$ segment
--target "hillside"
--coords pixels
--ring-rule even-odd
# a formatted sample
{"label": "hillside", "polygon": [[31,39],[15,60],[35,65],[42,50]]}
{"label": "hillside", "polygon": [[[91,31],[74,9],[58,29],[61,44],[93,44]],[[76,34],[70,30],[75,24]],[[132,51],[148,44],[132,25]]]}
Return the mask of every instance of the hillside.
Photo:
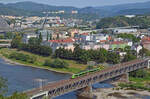
{"label": "hillside", "polygon": [[[79,8],[68,6],[54,6],[43,4],[36,3],[32,2],[18,2],[18,3],[0,4],[0,14],[7,15],[25,16],[36,16],[34,15],[41,16],[46,16],[41,12],[49,11],[53,11],[64,10],[66,13],[63,15],[50,14],[50,16],[55,16],[70,17],[75,17],[83,18],[83,13],[85,19],[89,19],[89,15],[91,20],[92,19],[93,19],[101,17],[106,17],[122,15],[131,14],[150,14],[150,2],[139,3],[125,4],[111,6],[95,7],[91,7]],[[79,12],[77,15],[72,15],[71,12],[73,10],[75,10]]]}
{"label": "hillside", "polygon": [[97,24],[97,28],[99,29],[100,28],[112,28],[117,27],[132,26],[140,26],[140,28],[149,28],[150,26],[150,17],[147,16],[143,17],[138,17],[138,16],[133,18],[129,18],[122,16],[116,16],[118,17],[113,17],[105,18],[101,19]]}
{"label": "hillside", "polygon": [[132,14],[139,15],[150,15],[150,8],[145,8],[141,9],[129,9],[121,10],[113,14],[116,15],[128,15]]}
{"label": "hillside", "polygon": [[[49,16],[59,16],[63,18],[69,18],[71,17],[76,18],[87,19],[85,20],[89,19],[88,20],[99,18],[99,17],[98,13],[92,12],[95,10],[91,10],[91,12],[82,11],[79,8],[71,7],[65,6],[67,7],[61,6],[53,6],[42,4],[35,3],[31,2],[21,2],[17,3],[3,4],[0,4],[0,14],[3,15],[8,15],[23,16],[45,16],[47,15],[43,14],[43,12],[50,11],[56,11],[63,10],[67,13],[63,14],[49,14]],[[72,10],[76,10],[79,11],[79,13],[77,14],[71,14]],[[80,14],[80,10],[81,12]]]}
{"label": "hillside", "polygon": [[66,6],[67,7],[63,6],[54,6],[43,4],[36,3],[27,1],[25,2],[12,3],[5,5],[8,7],[14,8],[21,9],[29,11],[33,11],[38,12],[36,11],[40,12],[49,11],[54,11],[63,10],[69,12],[71,12],[73,10],[78,10],[78,8]]}
{"label": "hillside", "polygon": [[106,13],[110,16],[116,16],[121,14],[122,15],[128,14],[127,12],[129,11],[129,14],[141,14],[145,14],[145,11],[147,13],[150,8],[150,2],[146,2],[142,3],[135,3],[123,4],[110,6],[96,7],[94,8],[100,10],[104,10],[108,12]]}

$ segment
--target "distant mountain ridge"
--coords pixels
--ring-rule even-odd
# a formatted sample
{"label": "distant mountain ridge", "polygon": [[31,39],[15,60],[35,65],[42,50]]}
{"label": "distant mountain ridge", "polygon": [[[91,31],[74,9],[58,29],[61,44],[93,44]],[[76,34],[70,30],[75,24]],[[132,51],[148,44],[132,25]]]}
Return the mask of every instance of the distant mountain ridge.
{"label": "distant mountain ridge", "polygon": [[108,12],[110,13],[107,15],[114,16],[120,15],[133,14],[148,14],[149,13],[150,14],[148,10],[150,9],[150,0],[149,2],[139,3],[135,3],[123,4],[110,6],[96,7],[95,8],[95,9],[99,9],[104,10]]}
{"label": "distant mountain ridge", "polygon": [[106,17],[122,15],[131,14],[150,14],[150,2],[139,3],[125,4],[110,6],[96,7],[92,7],[78,8],[70,6],[54,6],[43,4],[42,4],[31,2],[27,1],[29,2],[8,3],[10,4],[0,4],[0,14],[7,15],[29,16],[33,16],[36,15],[40,16],[44,16],[45,15],[41,12],[49,11],[53,11],[64,10],[67,14],[69,11],[69,13],[73,10],[75,10],[79,12],[79,14],[88,14],[93,16],[97,15],[101,17]]}

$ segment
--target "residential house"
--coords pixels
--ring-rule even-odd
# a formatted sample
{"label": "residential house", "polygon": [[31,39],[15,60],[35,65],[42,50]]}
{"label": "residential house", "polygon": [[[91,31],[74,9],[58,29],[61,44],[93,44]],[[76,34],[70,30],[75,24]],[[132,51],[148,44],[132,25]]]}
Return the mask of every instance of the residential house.
{"label": "residential house", "polygon": [[132,46],[131,49],[131,50],[135,50],[138,55],[140,51],[143,47],[142,46],[137,44],[137,45]]}
{"label": "residential house", "polygon": [[143,37],[141,43],[144,49],[145,48],[149,50],[150,50],[150,37]]}
{"label": "residential house", "polygon": [[60,48],[64,48],[70,50],[74,51],[72,50],[74,50],[74,45],[73,45],[75,41],[75,40],[71,38],[66,38],[68,39],[57,40],[53,40],[45,41],[41,44],[47,46],[48,46],[52,48],[53,52],[57,49]]}
{"label": "residential house", "polygon": [[41,33],[42,37],[42,40],[45,41],[51,40],[53,37],[54,32],[52,30],[48,30],[44,29],[46,30],[39,30],[37,34],[38,34],[38,37]]}

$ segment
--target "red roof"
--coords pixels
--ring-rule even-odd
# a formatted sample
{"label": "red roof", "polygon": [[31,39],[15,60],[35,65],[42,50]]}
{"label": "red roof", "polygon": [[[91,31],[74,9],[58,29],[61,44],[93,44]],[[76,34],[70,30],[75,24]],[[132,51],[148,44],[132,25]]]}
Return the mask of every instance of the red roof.
{"label": "red roof", "polygon": [[143,36],[142,41],[150,41],[150,37],[144,37]]}
{"label": "red roof", "polygon": [[60,40],[49,40],[49,42],[62,43],[70,43],[74,42],[74,39],[70,38],[66,39]]}
{"label": "red roof", "polygon": [[100,42],[107,42],[107,40],[100,40]]}
{"label": "red roof", "polygon": [[83,33],[80,35],[90,35],[87,33]]}
{"label": "red roof", "polygon": [[112,39],[110,35],[108,38],[108,40],[111,40]]}
{"label": "red roof", "polygon": [[110,44],[123,44],[127,42],[122,41],[112,41],[114,42],[110,42]]}

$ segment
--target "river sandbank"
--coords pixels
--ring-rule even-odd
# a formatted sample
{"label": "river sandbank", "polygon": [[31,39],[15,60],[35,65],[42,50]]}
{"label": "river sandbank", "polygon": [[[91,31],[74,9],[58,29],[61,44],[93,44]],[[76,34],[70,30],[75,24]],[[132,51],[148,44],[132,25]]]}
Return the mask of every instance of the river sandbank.
{"label": "river sandbank", "polygon": [[93,91],[93,93],[96,97],[96,99],[150,99],[150,92],[146,91],[136,90],[130,90],[120,89],[110,88],[106,88],[100,89],[102,88],[98,89],[97,89]]}

